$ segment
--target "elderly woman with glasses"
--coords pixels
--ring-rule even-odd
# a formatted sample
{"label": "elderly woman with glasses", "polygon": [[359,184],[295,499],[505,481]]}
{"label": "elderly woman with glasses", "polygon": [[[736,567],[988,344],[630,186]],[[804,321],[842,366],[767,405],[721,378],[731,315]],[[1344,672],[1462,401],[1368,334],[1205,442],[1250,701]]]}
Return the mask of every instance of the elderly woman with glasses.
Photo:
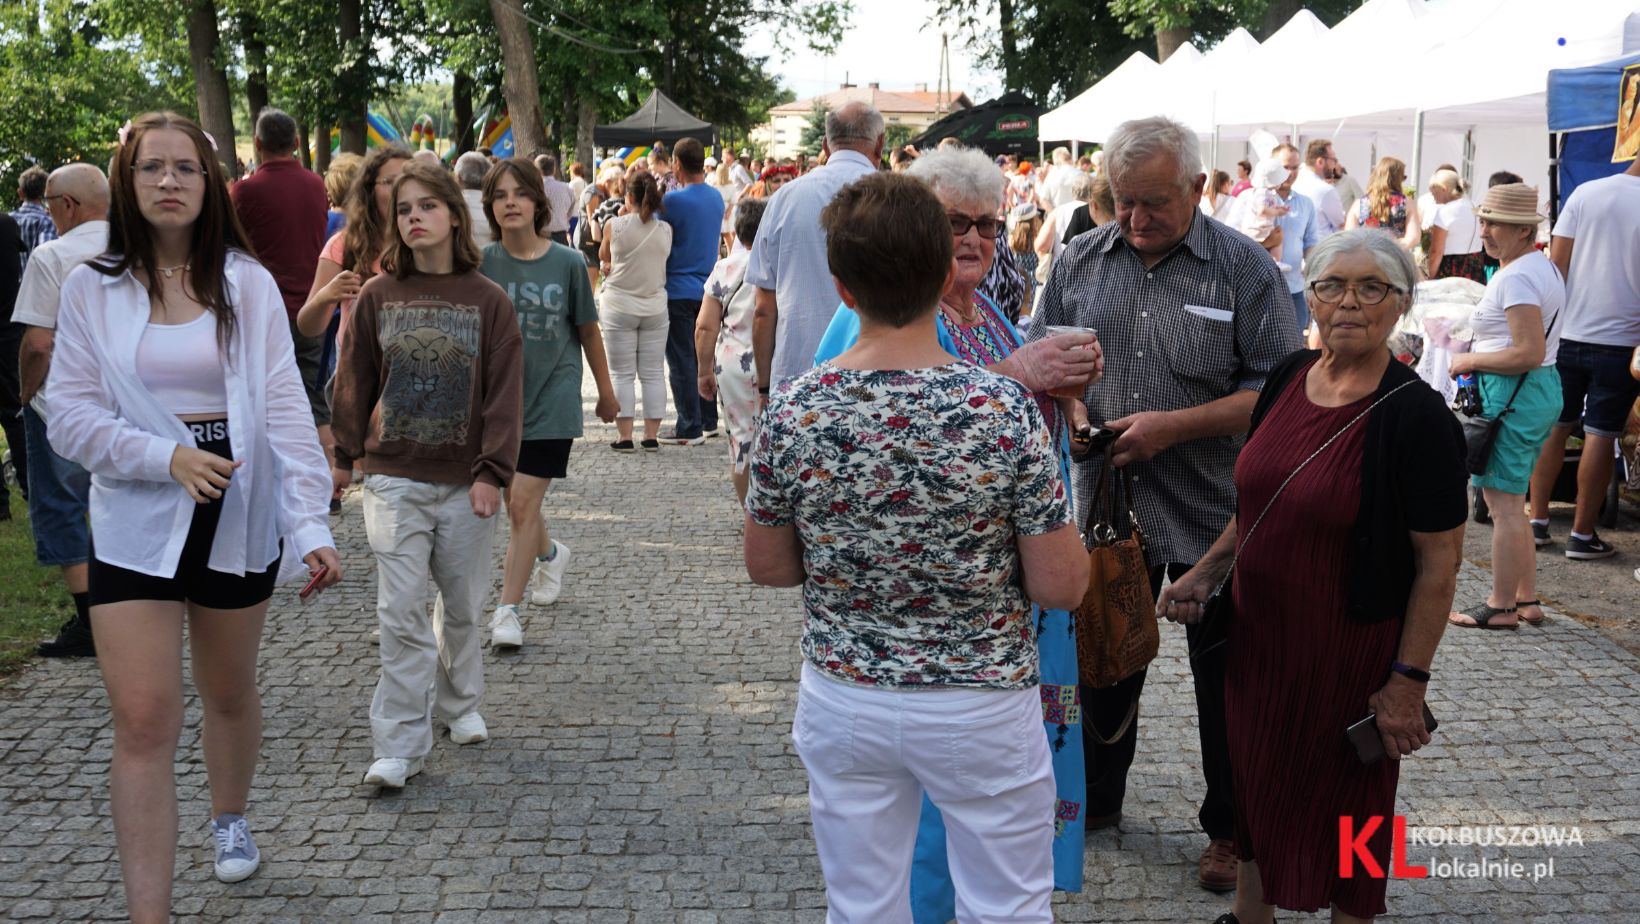
{"label": "elderly woman with glasses", "polygon": [[[1062,478],[1068,451],[1067,432],[1087,424],[1086,406],[1076,398],[1054,397],[1049,390],[1080,392],[1102,370],[1102,354],[1092,333],[1065,334],[1025,345],[1019,332],[981,286],[992,266],[1004,225],[997,217],[1003,200],[1003,177],[997,165],[977,149],[939,149],[920,156],[906,173],[931,188],[945,210],[954,244],[952,274],[935,312],[937,346],[963,362],[1015,379],[1031,391],[1058,448]],[[1083,860],[1084,779],[1077,688],[1074,632],[1068,611],[1036,608],[1033,621],[1042,673],[1045,730],[1052,751],[1058,807],[1062,808],[1053,843],[1055,888],[1066,891],[1080,891]],[[955,894],[946,854],[946,833],[939,811],[925,801],[911,891],[916,923],[945,922],[955,917]],[[816,354],[817,365],[837,357],[859,341],[860,316],[847,306],[840,306]],[[887,273],[898,272],[889,260],[883,264]]]}
{"label": "elderly woman with glasses", "polygon": [[[1439,395],[1391,356],[1385,341],[1409,306],[1417,272],[1408,254],[1384,231],[1358,228],[1325,238],[1307,257],[1308,302],[1319,329],[1321,349],[1296,352],[1273,369],[1253,411],[1251,432],[1235,466],[1238,512],[1204,559],[1160,595],[1157,614],[1183,623],[1199,622],[1212,591],[1228,580],[1233,610],[1226,682],[1227,730],[1235,787],[1235,841],[1240,860],[1235,906],[1218,924],[1269,924],[1276,907],[1305,912],[1331,907],[1334,922],[1366,921],[1384,912],[1385,878],[1339,876],[1340,821],[1368,831],[1369,818],[1394,816],[1399,760],[1431,740],[1421,709],[1456,584],[1466,507],[1463,434]],[[1372,713],[1386,760],[1364,763],[1345,730]],[[1365,850],[1387,867],[1391,832],[1386,824],[1365,841]]]}

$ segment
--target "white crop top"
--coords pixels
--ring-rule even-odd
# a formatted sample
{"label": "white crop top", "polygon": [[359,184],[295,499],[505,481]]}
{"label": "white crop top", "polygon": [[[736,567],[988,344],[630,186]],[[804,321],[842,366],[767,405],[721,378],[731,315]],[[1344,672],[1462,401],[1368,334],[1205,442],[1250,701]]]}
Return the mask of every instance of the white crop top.
{"label": "white crop top", "polygon": [[148,323],[139,341],[136,358],[136,372],[142,383],[170,413],[177,415],[227,413],[226,383],[217,336],[215,314],[207,311],[194,321],[173,325]]}

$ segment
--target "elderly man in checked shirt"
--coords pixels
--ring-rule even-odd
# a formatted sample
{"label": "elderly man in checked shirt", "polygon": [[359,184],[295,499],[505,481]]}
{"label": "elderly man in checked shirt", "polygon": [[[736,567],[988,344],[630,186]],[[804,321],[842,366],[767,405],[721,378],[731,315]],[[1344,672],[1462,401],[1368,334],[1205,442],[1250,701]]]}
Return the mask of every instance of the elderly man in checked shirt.
{"label": "elderly man in checked shirt", "polygon": [[[1300,345],[1292,317],[1292,303],[1278,269],[1258,245],[1196,209],[1204,180],[1195,133],[1181,124],[1159,117],[1124,122],[1105,144],[1105,161],[1114,193],[1118,221],[1074,238],[1052,270],[1032,328],[1032,340],[1047,336],[1049,324],[1095,327],[1106,358],[1105,375],[1083,392],[1090,418],[1122,433],[1114,445],[1114,462],[1132,472],[1138,516],[1146,538],[1153,594],[1159,592],[1165,574],[1176,578],[1202,557],[1234,512],[1233,468],[1258,393],[1270,368]],[[1237,862],[1231,847],[1234,824],[1223,701],[1224,648],[1192,660],[1207,789],[1199,819],[1210,840],[1198,866],[1202,886],[1219,892],[1235,888]],[[1146,675],[1143,671],[1107,689],[1082,688],[1089,830],[1118,823],[1138,728],[1136,707]],[[1079,465],[1073,478],[1079,521],[1083,521],[1100,460]],[[1194,651],[1200,626],[1188,626]]]}

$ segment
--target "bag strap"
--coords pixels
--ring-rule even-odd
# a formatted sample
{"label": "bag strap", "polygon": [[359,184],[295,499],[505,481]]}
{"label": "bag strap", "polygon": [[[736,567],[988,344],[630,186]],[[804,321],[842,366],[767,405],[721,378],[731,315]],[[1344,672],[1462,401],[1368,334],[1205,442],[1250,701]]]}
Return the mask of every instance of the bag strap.
{"label": "bag strap", "polygon": [[1285,489],[1299,473],[1353,427],[1400,390],[1417,383],[1422,380],[1411,379],[1392,389],[1354,417],[1298,465],[1279,486],[1246,533],[1238,535],[1235,552],[1230,566],[1214,591],[1214,596],[1222,591],[1232,576],[1241,552],[1256,530]]}
{"label": "bag strap", "polygon": [[[1496,417],[1501,418],[1512,411],[1513,404],[1524,383],[1525,379],[1531,370],[1520,375],[1510,397]],[[1559,318],[1560,311],[1551,319],[1545,331],[1545,346],[1547,347],[1548,338]]]}

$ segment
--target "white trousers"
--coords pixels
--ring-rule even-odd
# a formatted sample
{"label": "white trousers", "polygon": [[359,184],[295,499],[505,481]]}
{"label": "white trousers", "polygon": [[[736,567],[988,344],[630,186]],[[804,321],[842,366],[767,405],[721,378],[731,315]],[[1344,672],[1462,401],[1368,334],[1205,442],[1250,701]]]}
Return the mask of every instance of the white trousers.
{"label": "white trousers", "polygon": [[909,881],[923,791],[943,813],[959,924],[1026,924],[1051,921],[1054,782],[1046,737],[1042,734],[1040,689],[904,692],[834,681],[804,663],[792,739],[808,773],[812,823],[827,890],[827,924],[911,924]]}
{"label": "white trousers", "polygon": [[633,316],[613,307],[602,308],[600,321],[611,376],[620,406],[619,417],[634,418],[636,410],[634,377],[642,387],[643,419],[660,419],[665,416],[667,391],[664,363],[670,321],[667,312],[652,316]]}
{"label": "white trousers", "polygon": [[[496,518],[480,519],[471,509],[468,485],[430,483],[373,473],[365,479],[363,503],[366,531],[377,564],[381,673],[370,710],[375,757],[417,758],[429,753],[433,745],[432,716],[453,719],[478,709],[484,686],[479,623],[485,597],[491,586],[491,557]],[[438,591],[430,619],[426,608],[427,578],[431,577]]]}

